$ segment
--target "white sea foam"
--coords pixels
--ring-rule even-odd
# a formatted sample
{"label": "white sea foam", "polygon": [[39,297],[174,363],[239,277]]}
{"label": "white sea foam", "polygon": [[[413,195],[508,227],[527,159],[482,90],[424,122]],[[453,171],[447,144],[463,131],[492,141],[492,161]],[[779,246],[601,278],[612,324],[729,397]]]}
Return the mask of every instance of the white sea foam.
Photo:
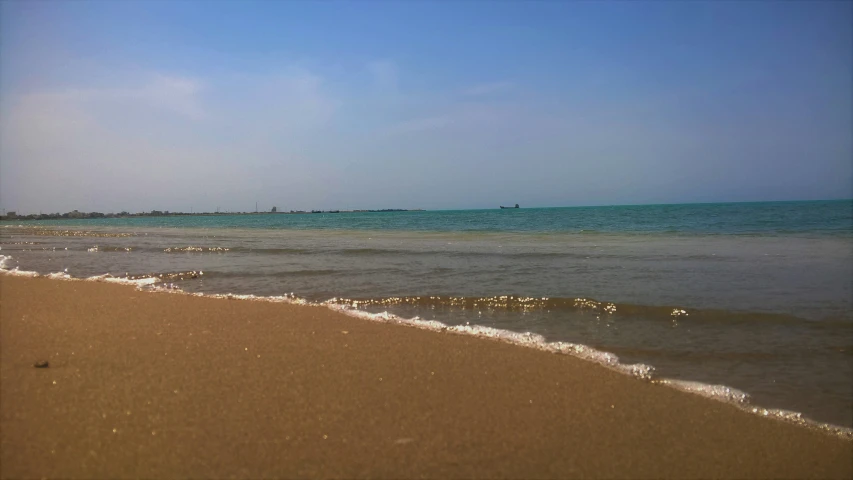
{"label": "white sea foam", "polygon": [[58,280],[75,280],[94,281],[130,285],[140,287],[152,285],[160,281],[160,279],[153,277],[146,277],[134,279],[119,277],[115,277],[109,274],[98,275],[86,278],[77,278],[70,275],[66,270],[59,272],[54,272],[42,275],[37,272],[21,270],[17,267],[11,269],[7,268],[12,258],[11,256],[0,255],[0,274],[32,278],[41,277]]}
{"label": "white sea foam", "polygon": [[17,267],[11,268],[10,270],[9,266],[11,263],[13,257],[5,255],[0,255],[0,274],[3,274],[13,276],[30,277],[34,277],[38,276],[38,272],[27,271],[21,270]]}
{"label": "white sea foam", "polygon": [[487,338],[519,346],[555,353],[566,354],[610,368],[631,376],[642,379],[651,379],[655,367],[643,364],[621,364],[617,356],[611,353],[598,350],[585,345],[565,342],[549,342],[541,335],[528,332],[522,333],[476,325],[465,325],[449,326],[441,322],[433,320],[423,320],[416,317],[408,319],[387,312],[377,313],[371,313],[336,304],[333,299],[322,304],[329,308],[358,318],[386,323],[393,323],[415,327],[421,329]]}
{"label": "white sea foam", "polygon": [[67,272],[63,271],[64,272],[56,272],[43,275],[47,278],[61,280],[73,280],[74,278],[70,276]]}
{"label": "white sea foam", "polygon": [[[144,286],[148,290],[202,297],[283,303],[295,305],[320,306],[357,318],[371,321],[404,325],[435,332],[443,332],[491,339],[515,345],[558,354],[567,354],[586,361],[592,362],[626,375],[733,405],[749,413],[823,431],[846,439],[853,439],[853,429],[814,421],[806,418],[799,412],[775,409],[766,409],[750,404],[749,394],[723,385],[713,385],[695,382],[654,377],[654,366],[643,364],[622,364],[617,355],[580,344],[565,342],[549,342],[541,335],[528,332],[521,333],[475,325],[464,325],[450,326],[435,320],[424,320],[417,317],[405,318],[386,312],[372,313],[336,303],[334,298],[325,302],[312,302],[291,294],[276,296],[257,296],[249,294],[209,294],[185,292],[176,287],[167,288],[157,287],[158,278],[150,277],[135,279],[116,277],[107,274],[89,277],[84,279],[75,278],[64,272],[56,272],[43,276],[50,279],[92,281],[131,285],[140,290]],[[28,277],[42,276],[35,272],[6,268],[12,257],[0,255],[0,274]]]}
{"label": "white sea foam", "polygon": [[154,277],[146,277],[133,279],[122,277],[115,277],[109,274],[104,274],[85,278],[86,281],[94,281],[127,285],[139,287],[156,284],[160,280]]}
{"label": "white sea foam", "polygon": [[668,379],[659,379],[656,383],[667,385],[679,390],[700,395],[710,398],[727,402],[741,405],[749,403],[750,399],[749,395],[742,391],[723,385],[712,385],[699,382]]}
{"label": "white sea foam", "polygon": [[11,269],[0,269],[0,274],[3,274],[11,276],[28,277],[38,277],[39,275],[37,272],[20,270],[18,267]]}

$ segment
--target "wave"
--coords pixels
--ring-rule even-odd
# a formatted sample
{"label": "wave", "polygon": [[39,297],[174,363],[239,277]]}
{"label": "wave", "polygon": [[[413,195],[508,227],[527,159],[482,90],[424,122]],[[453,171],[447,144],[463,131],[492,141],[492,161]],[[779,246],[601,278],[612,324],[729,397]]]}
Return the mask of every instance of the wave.
{"label": "wave", "polygon": [[[362,309],[405,307],[416,309],[432,309],[502,312],[583,312],[599,315],[639,318],[645,320],[672,322],[674,326],[702,322],[744,324],[756,322],[773,323],[807,323],[813,328],[853,327],[853,315],[842,314],[810,320],[784,313],[689,308],[678,305],[644,305],[610,302],[590,298],[540,297],[510,294],[486,297],[470,296],[405,296],[358,298],[332,298],[330,302]],[[87,249],[93,253],[163,252],[169,254],[236,254],[245,253],[279,255],[317,255],[335,253],[347,255],[374,255],[396,253],[408,255],[445,253],[463,255],[496,255],[529,257],[533,256],[554,257],[575,255],[570,253],[529,252],[515,253],[417,251],[369,248],[347,249],[321,249],[287,248],[255,249],[242,247],[205,246],[146,247],[96,245]],[[267,277],[271,278],[341,276],[353,274],[352,269],[320,268],[277,271],[249,271],[241,272],[217,270],[202,272],[189,271],[173,272],[143,272],[128,276],[130,279],[152,277],[167,282],[177,282],[205,275],[209,278],[250,278]],[[361,274],[385,274],[398,270],[384,267],[376,269],[360,269]],[[454,273],[454,268],[437,267],[429,273],[446,275]],[[683,258],[712,259],[721,258],[713,255],[691,255]]]}
{"label": "wave", "polygon": [[100,246],[96,245],[87,249],[87,251],[91,253],[100,252],[118,252],[127,253],[132,251],[134,249],[131,247],[126,247],[104,246]]}
{"label": "wave", "polygon": [[832,328],[840,326],[853,328],[853,322],[845,318],[827,319],[817,322],[785,314],[704,309],[688,309],[678,306],[652,306],[606,302],[588,298],[537,297],[515,295],[502,295],[486,297],[426,296],[409,296],[366,298],[332,298],[329,302],[358,309],[370,309],[403,306],[426,309],[520,312],[585,312],[597,315],[620,316],[677,323],[692,322],[748,323],[754,322],[797,323],[807,322],[816,328]]}
{"label": "wave", "polygon": [[9,266],[12,259],[12,257],[7,255],[0,255],[0,271],[9,271]]}
{"label": "wave", "polygon": [[[86,248],[90,252],[124,253],[133,252],[176,254],[231,254],[315,256],[320,255],[335,255],[357,257],[384,256],[427,256],[494,258],[506,258],[520,260],[592,259],[653,260],[672,259],[673,255],[659,254],[636,255],[607,253],[602,251],[558,252],[547,252],[513,251],[509,248],[505,251],[482,251],[442,250],[438,249],[422,250],[390,248],[324,248],[320,247],[304,248],[294,247],[286,248],[255,248],[236,246],[189,245],[165,247],[155,247],[139,245],[107,245],[99,244]],[[724,255],[708,254],[678,255],[678,260],[723,261],[729,261],[733,259]],[[43,247],[39,248],[22,248],[21,251],[40,250],[55,250],[60,247]],[[34,245],[28,242],[18,242],[17,245]]]}
{"label": "wave", "polygon": [[66,230],[51,228],[34,226],[14,225],[7,225],[4,227],[10,227],[15,228],[17,234],[37,236],[79,237],[91,237],[114,238],[133,237],[138,235],[136,233],[122,232],[114,232],[92,231],[66,229]]}
{"label": "wave", "polygon": [[[320,276],[352,275],[352,271],[344,269],[305,269],[303,270],[295,270],[271,272],[257,272],[259,271],[245,272],[209,271],[205,273],[205,278],[256,278],[260,277],[273,278],[301,277]],[[359,271],[362,273],[387,273],[390,269],[363,269]]]}
{"label": "wave", "polygon": [[188,246],[184,247],[170,247],[163,249],[163,253],[222,253],[227,252],[231,250],[231,248],[225,247],[205,247]]}
{"label": "wave", "polygon": [[82,278],[73,277],[65,271],[43,274],[33,271],[21,270],[19,267],[9,268],[10,261],[12,260],[12,256],[0,255],[0,274],[12,276],[33,277],[41,277],[64,280],[77,280],[98,281],[102,282],[138,286],[150,286],[162,283],[166,285],[158,287],[162,289],[178,290],[178,287],[171,284],[165,284],[169,282],[198,278],[205,274],[201,271],[174,272],[168,273],[116,276],[109,273]]}
{"label": "wave", "polygon": [[[662,385],[733,405],[747,412],[817,430],[853,441],[853,429],[812,420],[805,417],[799,412],[777,409],[768,409],[752,404],[749,394],[731,387],[657,377],[653,366],[645,364],[623,364],[617,355],[585,345],[559,341],[550,343],[541,335],[528,332],[522,333],[476,325],[463,325],[451,326],[435,320],[423,320],[418,317],[406,318],[386,312],[372,313],[359,309],[360,301],[333,299],[323,302],[312,302],[294,295],[271,296],[189,293],[171,285],[160,286],[164,281],[180,278],[198,278],[204,272],[184,272],[143,276],[115,277],[109,274],[100,275],[84,278],[74,278],[66,272],[58,272],[42,275],[36,272],[7,268],[12,257],[0,254],[0,275],[39,277],[68,281],[94,281],[130,285],[136,288],[195,296],[320,306],[351,316],[365,320],[402,325],[431,331],[471,336],[499,341],[522,347],[530,348],[557,354],[565,354],[594,363],[640,380]],[[606,304],[586,299],[573,299],[574,308],[597,309],[611,314],[615,313],[614,304]],[[501,296],[488,298],[493,302],[505,305],[512,301],[528,302],[534,300],[549,301],[545,298]],[[445,301],[456,297],[402,297]],[[690,314],[682,309],[673,309],[671,316],[686,316]]]}

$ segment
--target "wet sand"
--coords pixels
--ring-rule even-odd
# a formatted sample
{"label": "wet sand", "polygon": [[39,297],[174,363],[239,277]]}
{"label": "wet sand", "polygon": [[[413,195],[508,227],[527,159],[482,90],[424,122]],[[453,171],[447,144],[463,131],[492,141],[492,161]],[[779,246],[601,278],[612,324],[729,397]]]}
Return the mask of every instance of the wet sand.
{"label": "wet sand", "polygon": [[[374,477],[391,478],[567,478],[590,477],[645,478],[852,478],[853,443],[827,434],[752,415],[725,404],[630,378],[584,361],[489,340],[359,320],[322,308],[136,291],[132,287],[100,283],[0,276],[0,478],[215,478]],[[35,361],[49,361],[49,368],[34,368]]]}

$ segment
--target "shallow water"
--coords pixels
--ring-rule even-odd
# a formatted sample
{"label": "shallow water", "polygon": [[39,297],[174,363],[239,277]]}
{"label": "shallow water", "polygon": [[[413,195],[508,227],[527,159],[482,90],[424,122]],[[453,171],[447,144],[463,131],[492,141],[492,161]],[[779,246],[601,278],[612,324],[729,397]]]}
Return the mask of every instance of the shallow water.
{"label": "shallow water", "polygon": [[445,212],[408,212],[174,217],[2,223],[0,243],[7,267],[47,272],[66,271],[77,278],[109,273],[116,276],[160,275],[161,283],[191,292],[275,295],[290,293],[312,301],[329,301],[373,312],[386,312],[456,325],[474,325],[541,334],[547,340],[583,344],[617,354],[623,362],[654,365],[657,376],[731,386],[749,393],[758,405],[804,412],[811,419],[853,427],[853,237],[853,201],[823,202],[537,209]]}

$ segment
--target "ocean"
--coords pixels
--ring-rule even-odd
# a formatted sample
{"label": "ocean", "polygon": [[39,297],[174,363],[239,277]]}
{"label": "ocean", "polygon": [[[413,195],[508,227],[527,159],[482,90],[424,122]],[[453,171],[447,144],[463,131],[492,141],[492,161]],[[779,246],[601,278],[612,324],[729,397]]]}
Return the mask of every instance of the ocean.
{"label": "ocean", "polygon": [[250,295],[324,304],[369,318],[396,319],[470,333],[509,338],[519,343],[571,352],[598,352],[597,361],[626,367],[626,373],[712,394],[760,412],[770,409],[798,412],[812,421],[853,428],[853,200],[831,201],[352,213],[219,215],[4,222],[0,228],[0,260],[4,269],[83,278],[105,275],[129,279],[147,288],[209,294]]}

